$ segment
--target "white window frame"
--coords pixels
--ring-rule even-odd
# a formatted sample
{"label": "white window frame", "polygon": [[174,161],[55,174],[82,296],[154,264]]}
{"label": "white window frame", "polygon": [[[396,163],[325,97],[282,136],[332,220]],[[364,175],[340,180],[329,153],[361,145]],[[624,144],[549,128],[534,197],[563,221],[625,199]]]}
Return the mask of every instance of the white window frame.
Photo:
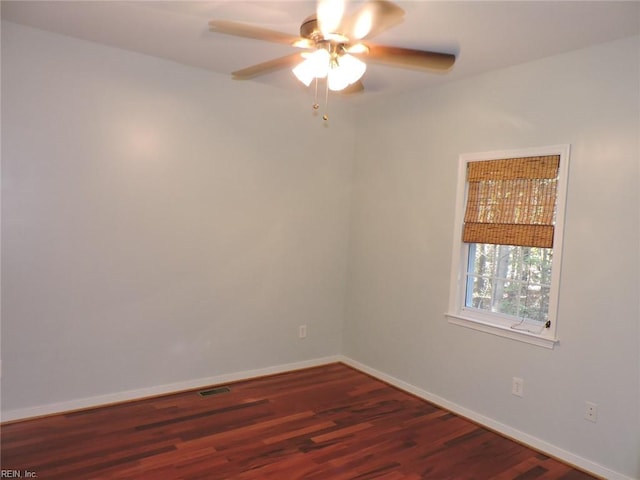
{"label": "white window frame", "polygon": [[[454,232],[449,303],[446,315],[449,323],[535,345],[552,349],[559,340],[557,336],[558,306],[562,257],[563,236],[569,163],[570,144],[524,149],[461,154],[459,158],[459,163]],[[469,251],[469,244],[462,242],[463,223],[466,206],[467,185],[466,176],[468,163],[476,161],[540,156],[560,155],[554,235],[552,268],[548,317],[551,326],[540,333],[512,328],[514,321],[513,317],[466,307],[465,303],[467,270]]]}

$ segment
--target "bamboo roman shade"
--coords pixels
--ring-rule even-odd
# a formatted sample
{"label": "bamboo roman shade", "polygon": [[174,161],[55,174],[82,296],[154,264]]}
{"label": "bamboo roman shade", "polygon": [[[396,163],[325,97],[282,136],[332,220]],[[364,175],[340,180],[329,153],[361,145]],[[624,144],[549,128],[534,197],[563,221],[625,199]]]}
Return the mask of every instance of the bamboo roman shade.
{"label": "bamboo roman shade", "polygon": [[468,194],[463,232],[463,242],[542,247],[551,248],[553,244],[557,183],[560,155],[552,155],[468,162],[467,167]]}

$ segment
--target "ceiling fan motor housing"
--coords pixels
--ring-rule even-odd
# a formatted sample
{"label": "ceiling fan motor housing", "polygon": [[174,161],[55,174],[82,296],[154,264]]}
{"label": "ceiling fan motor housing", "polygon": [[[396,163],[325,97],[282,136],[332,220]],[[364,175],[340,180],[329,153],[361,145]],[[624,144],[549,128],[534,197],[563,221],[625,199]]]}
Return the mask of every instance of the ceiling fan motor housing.
{"label": "ceiling fan motor housing", "polygon": [[300,27],[300,37],[305,38],[316,41],[318,37],[323,37],[318,27],[318,22],[315,14],[306,18],[303,22]]}

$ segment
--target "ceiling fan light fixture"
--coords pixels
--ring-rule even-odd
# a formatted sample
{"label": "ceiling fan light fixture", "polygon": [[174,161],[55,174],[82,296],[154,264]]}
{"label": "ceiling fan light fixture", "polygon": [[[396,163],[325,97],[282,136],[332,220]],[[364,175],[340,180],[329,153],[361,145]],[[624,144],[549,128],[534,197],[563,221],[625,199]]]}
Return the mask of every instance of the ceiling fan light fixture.
{"label": "ceiling fan light fixture", "polygon": [[325,78],[328,73],[331,60],[331,55],[328,51],[321,47],[311,54],[307,60],[310,62],[313,73],[316,78]]}
{"label": "ceiling fan light fixture", "polygon": [[349,84],[346,76],[339,69],[335,69],[330,72],[328,79],[328,86],[329,90],[334,91],[340,91],[346,88]]}
{"label": "ceiling fan light fixture", "polygon": [[366,71],[367,67],[366,63],[349,54],[344,54],[339,59],[341,67],[347,70],[348,74],[349,84],[355,83],[357,81],[363,76]]}
{"label": "ceiling fan light fixture", "polygon": [[321,48],[311,53],[306,53],[302,55],[305,59],[305,60],[293,68],[292,72],[305,86],[309,86],[311,82],[314,78],[324,78],[327,76],[331,59],[331,54],[326,50]]}
{"label": "ceiling fan light fixture", "polygon": [[339,91],[356,82],[363,76],[366,70],[366,64],[353,56],[346,54],[339,57],[339,58],[335,65],[329,70],[328,77],[328,88],[333,91]]}
{"label": "ceiling fan light fixture", "polygon": [[305,85],[305,86],[309,86],[311,82],[315,77],[312,68],[308,59],[295,66],[292,70],[297,79]]}

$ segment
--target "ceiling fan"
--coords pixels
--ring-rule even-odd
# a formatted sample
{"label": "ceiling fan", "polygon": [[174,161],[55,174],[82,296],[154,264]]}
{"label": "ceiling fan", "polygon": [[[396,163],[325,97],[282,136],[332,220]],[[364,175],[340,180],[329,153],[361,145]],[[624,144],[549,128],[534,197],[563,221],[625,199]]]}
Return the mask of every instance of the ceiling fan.
{"label": "ceiling fan", "polygon": [[[226,34],[289,45],[299,48],[303,52],[297,52],[232,72],[233,79],[249,79],[281,69],[291,68],[296,77],[308,87],[314,79],[316,83],[316,99],[318,80],[326,80],[326,90],[354,93],[364,89],[361,79],[366,70],[366,62],[378,63],[396,67],[435,72],[447,71],[455,63],[455,55],[430,51],[374,44],[367,40],[402,22],[405,11],[389,0],[369,0],[362,3],[352,15],[345,12],[345,0],[318,0],[316,13],[305,19],[300,26],[300,37],[243,23],[223,20],[210,20],[209,25],[212,31]],[[318,108],[317,99],[313,109]]]}

